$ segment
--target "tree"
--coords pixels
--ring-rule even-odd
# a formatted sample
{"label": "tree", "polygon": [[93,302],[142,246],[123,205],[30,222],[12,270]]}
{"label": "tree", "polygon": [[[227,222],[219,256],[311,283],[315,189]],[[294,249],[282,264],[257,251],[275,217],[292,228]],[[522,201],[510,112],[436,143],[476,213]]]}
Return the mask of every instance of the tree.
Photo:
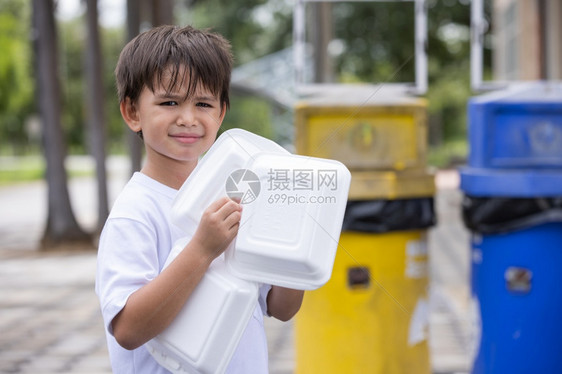
{"label": "tree", "polygon": [[106,123],[104,106],[103,69],[102,65],[100,41],[98,22],[98,17],[97,0],[86,0],[87,10],[86,14],[87,22],[87,49],[85,59],[85,69],[87,85],[88,89],[85,93],[86,100],[88,136],[88,142],[90,146],[90,152],[94,157],[96,164],[96,177],[98,193],[98,231],[101,231],[109,213],[108,203],[107,182],[105,163],[106,154],[105,151],[105,133]]}
{"label": "tree", "polygon": [[[127,41],[132,40],[139,33],[140,27],[140,6],[138,0],[127,0]],[[127,136],[126,136],[129,147],[131,163],[131,173],[140,170],[141,166],[142,152],[142,143],[137,134],[127,129]]]}
{"label": "tree", "polygon": [[70,242],[91,243],[91,237],[82,230],[76,220],[71,207],[67,183],[67,175],[64,165],[66,153],[60,119],[60,90],[57,55],[57,36],[54,17],[53,0],[33,0],[33,47],[35,54],[35,65],[38,93],[37,97],[43,128],[43,147],[47,168],[46,175],[48,191],[48,214],[46,228],[41,242],[43,248],[49,248]]}
{"label": "tree", "polygon": [[152,20],[152,26],[167,25],[174,24],[173,10],[174,8],[174,0],[151,0]]}

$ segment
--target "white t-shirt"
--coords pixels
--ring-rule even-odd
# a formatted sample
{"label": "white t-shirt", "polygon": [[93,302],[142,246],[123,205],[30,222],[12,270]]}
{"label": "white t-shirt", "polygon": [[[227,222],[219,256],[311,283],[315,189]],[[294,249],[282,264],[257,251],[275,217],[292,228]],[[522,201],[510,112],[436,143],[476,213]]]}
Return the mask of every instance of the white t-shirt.
{"label": "white t-shirt", "polygon": [[[149,374],[168,373],[168,371],[159,365],[148,352],[144,345],[134,350],[126,350],[119,345],[113,336],[111,322],[125,305],[130,295],[156,277],[161,271],[175,241],[186,234],[170,222],[171,206],[178,191],[162,184],[141,173],[135,173],[117,199],[101,234],[98,252],[98,261],[96,277],[96,292],[99,298],[105,327],[108,347],[113,372],[119,374],[145,373]],[[228,374],[260,374],[268,372],[268,362],[267,343],[263,326],[263,317],[266,313],[266,296],[271,286],[261,286],[259,301],[230,363],[227,370]]]}

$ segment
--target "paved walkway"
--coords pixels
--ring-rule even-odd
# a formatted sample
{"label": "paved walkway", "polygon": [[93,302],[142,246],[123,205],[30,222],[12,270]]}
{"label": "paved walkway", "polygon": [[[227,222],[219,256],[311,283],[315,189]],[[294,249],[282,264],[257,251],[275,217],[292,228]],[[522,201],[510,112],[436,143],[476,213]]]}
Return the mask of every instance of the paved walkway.
{"label": "paved walkway", "polygon": [[[44,184],[40,182],[0,188],[0,326],[0,373],[111,373],[110,369],[97,299],[93,290],[95,267],[95,251],[75,251],[46,253],[35,250],[43,228],[46,211],[44,199],[46,192]],[[441,172],[438,176],[439,190],[436,201],[440,224],[429,232],[431,278],[430,346],[434,373],[466,373],[469,367],[468,348],[469,344],[468,301],[468,235],[460,221],[460,193],[456,188],[459,176],[454,172]],[[292,323],[282,323],[269,318],[266,322],[270,351],[270,374],[288,374],[293,372],[294,362]],[[77,218],[86,228],[95,225],[91,212],[96,212],[94,202],[83,196],[95,196],[95,184],[89,179],[76,179],[71,182],[71,194]],[[110,197],[114,197],[125,182],[119,173],[111,178]],[[116,165],[122,168],[127,165]]]}
{"label": "paved walkway", "polygon": [[2,297],[0,303],[0,373],[111,373],[97,299],[93,290],[93,282],[95,270],[95,256],[93,252],[41,254],[29,251],[0,251],[0,293]]}

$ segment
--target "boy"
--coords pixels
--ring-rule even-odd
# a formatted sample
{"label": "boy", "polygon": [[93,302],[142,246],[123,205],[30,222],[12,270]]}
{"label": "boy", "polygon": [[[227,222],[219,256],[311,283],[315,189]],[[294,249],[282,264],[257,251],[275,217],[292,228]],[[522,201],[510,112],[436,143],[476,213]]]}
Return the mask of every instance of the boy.
{"label": "boy", "polygon": [[[162,26],[139,35],[122,50],[116,69],[116,79],[122,117],[130,129],[138,133],[144,140],[146,160],[141,172],[134,174],[117,199],[100,237],[96,289],[100,301],[113,371],[117,373],[167,373],[149,354],[144,344],[162,331],[171,323],[203,276],[212,261],[222,253],[237,234],[242,207],[236,202],[224,197],[212,203],[204,213],[192,239],[180,254],[166,269],[162,269],[174,242],[184,235],[170,223],[171,205],[178,190],[195,167],[199,158],[213,143],[229,105],[228,94],[232,61],[229,43],[219,35],[189,27]],[[274,286],[261,286],[260,300],[228,368],[227,373],[267,373],[267,349],[263,324],[263,313],[286,321],[294,316],[302,302],[303,292]]]}

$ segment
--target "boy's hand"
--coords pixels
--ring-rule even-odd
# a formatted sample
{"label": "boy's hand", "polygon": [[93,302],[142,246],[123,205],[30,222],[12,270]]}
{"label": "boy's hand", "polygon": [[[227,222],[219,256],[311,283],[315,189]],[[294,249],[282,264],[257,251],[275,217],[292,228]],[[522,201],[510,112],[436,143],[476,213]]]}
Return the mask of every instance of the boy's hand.
{"label": "boy's hand", "polygon": [[210,205],[203,214],[200,222],[192,241],[196,246],[202,250],[204,255],[213,259],[219,256],[228,246],[237,234],[241,217],[242,206],[236,202],[227,197],[223,197]]}

